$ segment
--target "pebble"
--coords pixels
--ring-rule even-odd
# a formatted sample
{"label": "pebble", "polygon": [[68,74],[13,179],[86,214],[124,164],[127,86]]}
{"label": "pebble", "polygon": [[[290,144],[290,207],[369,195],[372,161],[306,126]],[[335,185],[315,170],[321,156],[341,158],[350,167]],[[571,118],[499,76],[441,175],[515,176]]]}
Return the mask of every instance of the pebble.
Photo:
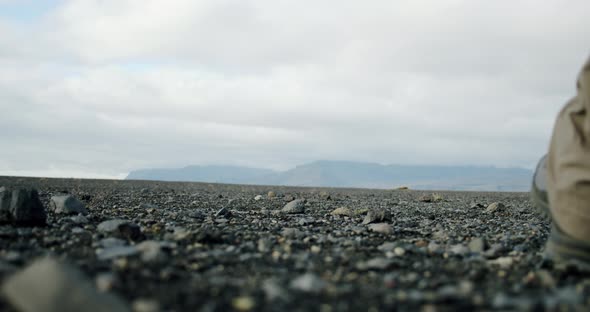
{"label": "pebble", "polygon": [[295,228],[284,228],[282,231],[282,236],[286,238],[299,238],[303,236],[304,234],[303,232]]}
{"label": "pebble", "polygon": [[110,272],[106,272],[108,273],[102,273],[98,274],[95,278],[95,284],[97,288],[100,292],[106,292],[110,291],[114,287],[117,282],[117,280],[114,274]]}
{"label": "pebble", "polygon": [[256,195],[254,199],[255,201],[259,201],[263,199],[263,196],[261,195]]}
{"label": "pebble", "polygon": [[67,194],[63,195],[55,195],[51,197],[50,205],[50,209],[55,213],[60,214],[87,214],[88,212],[84,204],[77,199],[71,195]]}
{"label": "pebble", "polygon": [[505,210],[506,208],[506,206],[504,204],[496,202],[493,203],[489,205],[488,206],[485,211],[487,213],[501,212]]}
{"label": "pebble", "polygon": [[119,219],[104,221],[98,225],[97,230],[102,233],[113,236],[126,239],[137,240],[141,238],[141,231],[138,225],[128,221]]}
{"label": "pebble", "polygon": [[306,273],[298,277],[291,281],[290,286],[293,289],[304,292],[313,293],[319,293],[323,291],[327,286],[325,282],[320,278],[316,275],[312,273]]}
{"label": "pebble", "polygon": [[377,257],[379,258],[374,258],[367,261],[361,262],[360,262],[356,265],[357,269],[362,270],[385,270],[391,267],[394,263],[393,261],[385,258]]}
{"label": "pebble", "polygon": [[262,286],[262,290],[263,290],[268,301],[279,300],[288,300],[289,296],[286,290],[281,286],[277,280],[271,278],[263,281]]}
{"label": "pebble", "polygon": [[484,251],[485,247],[485,241],[481,238],[477,237],[479,238],[474,238],[469,242],[468,247],[471,252],[476,253],[481,253]]}
{"label": "pebble", "polygon": [[337,208],[331,212],[331,215],[338,216],[352,216],[354,215],[351,209],[347,207],[340,207],[338,208]]}
{"label": "pebble", "polygon": [[305,200],[303,199],[299,199],[291,201],[284,206],[281,211],[284,213],[291,214],[304,213],[305,209]]}
{"label": "pebble", "polygon": [[142,261],[147,262],[163,262],[167,260],[169,251],[175,248],[176,246],[175,244],[167,242],[148,240],[149,241],[144,241],[136,245],[136,249],[141,252],[141,257]]}
{"label": "pebble", "polygon": [[160,304],[156,300],[145,298],[141,298],[134,300],[132,304],[132,311],[135,312],[157,312],[161,311]]}
{"label": "pebble", "polygon": [[88,218],[81,214],[78,215],[70,217],[70,221],[71,219],[73,223],[78,224],[86,224],[89,222]]}
{"label": "pebble", "polygon": [[368,224],[377,222],[390,221],[391,221],[391,214],[388,210],[384,209],[372,209],[367,212],[367,214],[362,223],[363,224]]}
{"label": "pebble", "polygon": [[116,258],[132,256],[138,254],[139,254],[139,250],[134,246],[116,246],[112,247],[96,250],[96,255],[99,260],[111,260]]}
{"label": "pebble", "polygon": [[393,229],[391,225],[387,223],[373,223],[375,224],[370,224],[367,226],[369,230],[370,230],[377,233],[386,234],[391,234],[393,233]]}
{"label": "pebble", "polygon": [[488,260],[488,264],[492,265],[496,265],[503,269],[508,268],[512,266],[514,262],[514,258],[510,257],[502,257],[492,260]]}
{"label": "pebble", "polygon": [[239,296],[241,297],[237,297],[232,300],[232,306],[235,310],[240,311],[250,311],[254,308],[256,304],[254,299],[252,297],[248,296]]}
{"label": "pebble", "polygon": [[231,214],[230,210],[225,207],[223,207],[216,212],[215,217],[219,218],[220,217],[228,218],[231,217],[232,214]]}
{"label": "pebble", "polygon": [[18,189],[12,190],[6,189],[2,192],[0,192],[0,224],[9,223],[16,225],[31,226],[41,226],[46,225],[47,214],[46,213],[45,208],[40,200],[37,190],[33,189]]}
{"label": "pebble", "polygon": [[124,240],[112,237],[108,237],[101,240],[98,243],[99,246],[104,248],[108,248],[122,246],[126,245],[128,243]]}

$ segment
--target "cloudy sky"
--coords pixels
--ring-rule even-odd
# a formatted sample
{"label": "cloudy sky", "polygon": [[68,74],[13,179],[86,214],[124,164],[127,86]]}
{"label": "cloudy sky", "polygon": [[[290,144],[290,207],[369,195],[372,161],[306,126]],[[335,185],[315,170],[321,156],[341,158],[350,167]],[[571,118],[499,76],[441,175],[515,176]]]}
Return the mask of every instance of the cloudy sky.
{"label": "cloudy sky", "polygon": [[403,164],[481,165],[532,167],[546,149],[555,115],[566,100],[574,95],[576,74],[590,53],[590,0],[501,1],[447,0],[296,1],[278,0],[0,0],[0,175],[87,177],[124,177],[130,170],[149,167],[179,167],[191,164],[226,164],[281,169],[319,159],[364,161]]}

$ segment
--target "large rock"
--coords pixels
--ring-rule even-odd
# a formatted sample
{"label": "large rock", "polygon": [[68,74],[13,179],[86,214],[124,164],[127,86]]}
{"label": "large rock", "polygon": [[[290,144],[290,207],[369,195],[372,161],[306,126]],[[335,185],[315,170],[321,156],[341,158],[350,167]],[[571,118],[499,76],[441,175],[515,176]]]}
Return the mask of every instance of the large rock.
{"label": "large rock", "polygon": [[50,208],[53,212],[60,214],[87,214],[87,210],[84,204],[71,195],[67,194],[65,195],[56,195],[51,197]]}
{"label": "large rock", "polygon": [[97,230],[102,233],[115,237],[133,240],[135,241],[141,239],[142,235],[141,231],[139,226],[133,223],[126,220],[115,219],[102,222],[98,225]]}
{"label": "large rock", "polygon": [[130,311],[123,301],[117,297],[99,292],[94,288],[92,283],[78,270],[50,258],[44,258],[35,262],[8,279],[2,286],[2,293],[7,300],[17,310],[25,312],[50,312],[73,311],[89,311],[93,312],[104,311]]}
{"label": "large rock", "polygon": [[20,189],[10,190],[5,188],[4,190],[0,192],[0,223],[10,223],[15,225],[32,226],[45,225],[46,223],[47,215],[44,207],[39,198],[38,192],[34,189]]}
{"label": "large rock", "polygon": [[292,201],[288,203],[283,207],[281,211],[284,213],[296,214],[297,213],[303,213],[305,210],[305,200],[303,199],[298,199]]}

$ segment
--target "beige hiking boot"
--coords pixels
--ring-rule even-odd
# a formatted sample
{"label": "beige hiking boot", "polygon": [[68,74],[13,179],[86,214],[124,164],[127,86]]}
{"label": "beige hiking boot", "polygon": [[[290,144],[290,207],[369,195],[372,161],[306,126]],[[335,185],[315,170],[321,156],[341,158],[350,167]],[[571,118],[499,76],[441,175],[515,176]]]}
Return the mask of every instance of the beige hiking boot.
{"label": "beige hiking boot", "polygon": [[578,93],[564,108],[560,113],[554,127],[548,155],[542,158],[535,173],[531,194],[533,200],[538,208],[548,214],[552,220],[552,230],[546,246],[546,255],[555,261],[562,262],[576,262],[590,267],[590,59],[585,65],[580,74],[577,85]]}

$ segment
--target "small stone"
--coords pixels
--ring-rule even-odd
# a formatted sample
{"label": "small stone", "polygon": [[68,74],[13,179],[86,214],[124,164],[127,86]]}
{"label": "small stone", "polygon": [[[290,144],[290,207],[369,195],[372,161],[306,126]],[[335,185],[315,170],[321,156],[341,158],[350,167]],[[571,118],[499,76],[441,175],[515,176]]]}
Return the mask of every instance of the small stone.
{"label": "small stone", "polygon": [[256,195],[254,199],[255,201],[259,201],[263,199],[263,196],[261,195]]}
{"label": "small stone", "polygon": [[305,200],[303,199],[299,199],[291,201],[283,207],[281,211],[284,213],[292,214],[303,213],[304,213],[305,209]]}
{"label": "small stone", "polygon": [[423,195],[418,198],[418,201],[422,202],[429,203],[434,201],[433,197],[430,195]]}
{"label": "small stone", "polygon": [[80,214],[79,215],[73,216],[70,219],[76,224],[86,224],[90,221],[84,215]]}
{"label": "small stone", "polygon": [[299,230],[295,228],[284,228],[282,232],[282,236],[286,238],[299,238],[303,236],[305,234]]}
{"label": "small stone", "polygon": [[117,246],[103,249],[99,249],[96,251],[96,255],[99,260],[111,260],[116,258],[132,256],[138,254],[139,250],[134,246]]}
{"label": "small stone", "polygon": [[37,190],[33,189],[21,189],[9,190],[5,188],[4,191],[0,192],[0,224],[10,223],[15,225],[30,226],[42,226],[46,224],[47,215],[44,207],[39,198]]}
{"label": "small stone", "polygon": [[373,223],[375,224],[370,224],[367,226],[369,230],[370,230],[377,233],[386,234],[391,234],[393,233],[393,229],[391,225],[387,223]]}
{"label": "small stone", "polygon": [[140,298],[135,300],[134,300],[132,304],[132,311],[135,312],[157,312],[161,311],[160,306],[160,305],[157,300],[144,298]]}
{"label": "small stone", "polygon": [[319,293],[326,288],[326,283],[316,275],[312,273],[306,273],[298,277],[291,281],[290,286],[292,288],[303,292],[314,293]]}
{"label": "small stone", "polygon": [[498,267],[502,268],[508,268],[512,266],[514,262],[514,259],[511,257],[501,257],[496,259],[488,261],[488,264],[500,266]]}
{"label": "small stone", "polygon": [[286,300],[290,297],[289,296],[286,290],[274,279],[270,278],[271,279],[266,279],[262,284],[262,289],[264,292],[266,296],[267,300],[272,301],[276,299]]}
{"label": "small stone", "polygon": [[549,271],[545,270],[539,270],[536,274],[539,279],[540,282],[543,287],[552,289],[556,287],[557,284],[555,280]]}
{"label": "small stone", "polygon": [[331,212],[331,215],[338,216],[353,216],[354,214],[350,208],[346,207],[340,207],[338,208],[337,208]]}
{"label": "small stone", "polygon": [[271,249],[271,240],[262,238],[258,240],[257,245],[257,250],[262,253],[265,253],[270,251]]}
{"label": "small stone", "polygon": [[252,310],[255,306],[255,301],[252,297],[248,296],[239,296],[241,297],[237,297],[232,300],[232,305],[235,310],[240,311],[248,311]]}
{"label": "small stone", "polygon": [[125,220],[116,219],[114,220],[104,221],[98,225],[97,230],[102,233],[116,237],[127,239],[135,240],[139,240],[141,237],[141,231],[138,225]]}
{"label": "small stone", "polygon": [[156,205],[151,203],[141,203],[138,207],[139,209],[148,210],[157,210],[160,208]]}
{"label": "small stone", "polygon": [[481,253],[484,251],[485,247],[485,241],[481,238],[478,237],[471,240],[468,245],[469,250],[473,253]]}
{"label": "small stone", "polygon": [[114,287],[117,282],[117,281],[114,274],[109,272],[107,273],[102,273],[97,275],[95,279],[95,284],[97,289],[101,292],[106,292],[110,291]]}
{"label": "small stone", "polygon": [[501,212],[505,210],[506,208],[506,206],[504,204],[496,202],[494,202],[487,207],[485,211],[487,213]]}
{"label": "small stone", "polygon": [[467,254],[470,252],[469,248],[465,246],[462,244],[458,244],[451,246],[449,249],[450,252],[455,255],[459,255],[462,256]]}
{"label": "small stone", "polygon": [[386,242],[377,247],[377,249],[383,252],[391,251],[395,249],[397,246],[397,244],[392,242]]}
{"label": "small stone", "polygon": [[128,243],[124,240],[112,237],[108,237],[103,239],[98,242],[98,245],[104,248],[108,248],[115,247],[124,246]]}
{"label": "small stone", "polygon": [[276,193],[274,191],[270,191],[267,193],[267,197],[270,198],[274,198],[276,197]]}
{"label": "small stone", "polygon": [[310,251],[315,254],[317,254],[321,252],[321,247],[316,245],[312,245],[314,246],[311,246]]}
{"label": "small stone", "polygon": [[368,211],[362,223],[363,224],[368,224],[378,222],[391,221],[391,214],[388,210],[382,209],[373,209]]}
{"label": "small stone", "polygon": [[319,192],[321,193],[319,194],[322,199],[329,200],[331,199],[331,195],[327,192],[325,191],[321,191],[323,192]]}
{"label": "small stone", "polygon": [[7,301],[11,303],[16,310],[33,312],[42,311],[52,312],[65,311],[78,311],[82,310],[89,311],[128,311],[128,308],[121,299],[112,295],[98,292],[93,286],[92,282],[85,277],[79,270],[61,263],[51,258],[45,258],[36,261],[11,277],[2,285],[2,292]]}
{"label": "small stone", "polygon": [[395,255],[399,257],[403,256],[404,255],[405,255],[406,250],[400,247],[396,247],[395,249],[394,247],[394,251],[393,249]]}
{"label": "small stone", "polygon": [[68,195],[55,195],[51,197],[50,205],[50,209],[55,213],[60,214],[87,214],[87,210],[84,204],[75,198],[71,195],[67,194]]}
{"label": "small stone", "polygon": [[218,217],[223,217],[228,218],[232,215],[228,208],[223,207],[216,212],[215,217],[220,218]]}
{"label": "small stone", "polygon": [[175,244],[165,242],[149,240],[150,241],[144,241],[135,246],[141,253],[141,257],[142,261],[147,262],[163,262],[167,260],[169,251],[175,248]]}
{"label": "small stone", "polygon": [[388,259],[379,257],[380,258],[375,258],[368,260],[368,261],[357,264],[357,269],[362,270],[385,270],[391,267],[393,263],[393,261]]}

